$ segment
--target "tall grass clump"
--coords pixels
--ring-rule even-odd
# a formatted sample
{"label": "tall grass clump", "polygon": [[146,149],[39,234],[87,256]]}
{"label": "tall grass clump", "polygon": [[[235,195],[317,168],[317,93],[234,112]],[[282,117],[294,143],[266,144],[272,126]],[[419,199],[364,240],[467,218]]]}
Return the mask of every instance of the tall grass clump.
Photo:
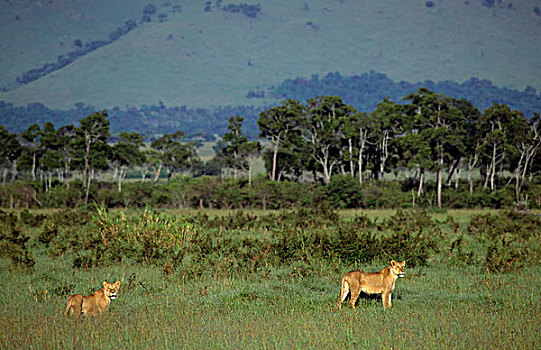
{"label": "tall grass clump", "polygon": [[126,216],[123,211],[111,212],[101,206],[97,211],[92,223],[93,243],[88,249],[98,249],[102,254],[95,256],[96,262],[107,261],[121,261],[125,259],[131,259],[137,262],[146,263],[162,264],[166,263],[173,264],[180,258],[184,250],[189,246],[191,238],[197,231],[196,227],[182,218],[166,213],[155,213],[147,209],[140,215],[134,215]]}

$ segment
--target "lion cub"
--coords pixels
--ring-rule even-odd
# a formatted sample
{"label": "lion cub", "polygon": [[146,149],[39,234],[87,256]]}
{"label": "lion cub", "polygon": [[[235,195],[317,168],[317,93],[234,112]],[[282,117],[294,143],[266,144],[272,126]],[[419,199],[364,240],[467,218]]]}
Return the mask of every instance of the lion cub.
{"label": "lion cub", "polygon": [[78,315],[82,314],[87,315],[95,315],[103,313],[107,310],[111,300],[116,298],[121,282],[117,281],[114,283],[109,283],[105,281],[103,283],[103,288],[90,295],[84,296],[80,294],[72,295],[68,297],[64,314],[69,315],[73,314]]}
{"label": "lion cub", "polygon": [[342,303],[350,292],[350,299],[349,306],[353,309],[361,291],[370,294],[377,294],[381,293],[383,305],[384,309],[392,307],[391,294],[394,289],[397,278],[404,276],[405,261],[399,262],[392,260],[390,266],[381,270],[380,272],[372,273],[367,273],[357,270],[348,272],[341,278],[341,291],[337,306],[339,310]]}

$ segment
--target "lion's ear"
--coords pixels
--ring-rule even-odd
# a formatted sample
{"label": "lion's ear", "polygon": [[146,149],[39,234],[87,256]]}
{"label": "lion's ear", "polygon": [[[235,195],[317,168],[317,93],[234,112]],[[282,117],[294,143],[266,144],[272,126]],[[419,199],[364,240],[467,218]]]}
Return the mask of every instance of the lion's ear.
{"label": "lion's ear", "polygon": [[104,287],[107,286],[107,281],[104,281],[103,284]]}
{"label": "lion's ear", "polygon": [[396,261],[395,260],[391,260],[391,266],[393,266],[394,267],[396,263]]}
{"label": "lion's ear", "polygon": [[117,280],[115,284],[119,286],[121,285],[121,282]]}
{"label": "lion's ear", "polygon": [[402,263],[403,266],[405,266],[406,261],[404,260]]}

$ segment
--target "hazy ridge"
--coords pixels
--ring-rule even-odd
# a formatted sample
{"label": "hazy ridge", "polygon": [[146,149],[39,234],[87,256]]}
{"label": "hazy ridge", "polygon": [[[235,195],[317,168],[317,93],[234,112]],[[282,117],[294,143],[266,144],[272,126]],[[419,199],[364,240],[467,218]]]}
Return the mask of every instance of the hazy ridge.
{"label": "hazy ridge", "polygon": [[[337,71],[345,77],[360,75],[373,71],[385,74],[391,81],[415,84],[424,81],[466,83],[473,77],[490,82],[496,88],[527,92],[534,96],[541,87],[541,17],[535,9],[541,7],[541,0],[530,0],[521,2],[477,0],[465,1],[405,1],[401,0],[373,1],[338,0],[290,1],[166,1],[154,2],[134,0],[128,2],[99,0],[95,1],[20,0],[2,2],[0,18],[2,29],[0,37],[0,86],[11,89],[0,93],[0,100],[19,106],[39,102],[52,109],[69,110],[78,102],[101,108],[107,108],[150,105],[183,106],[213,110],[225,106],[253,106],[257,109],[277,103],[286,96],[272,92],[285,81],[303,77],[308,80],[314,75],[322,77]],[[83,45],[98,40],[108,40],[110,34],[131,19],[137,21],[137,27],[114,41],[78,58],[62,68],[29,83],[13,87],[13,82],[25,72],[41,67],[77,49],[74,44],[78,39]],[[251,16],[234,8],[243,5],[259,6],[259,11]],[[151,3],[156,9],[148,22],[142,19],[143,11]],[[251,92],[264,92],[263,98],[248,98]]]}

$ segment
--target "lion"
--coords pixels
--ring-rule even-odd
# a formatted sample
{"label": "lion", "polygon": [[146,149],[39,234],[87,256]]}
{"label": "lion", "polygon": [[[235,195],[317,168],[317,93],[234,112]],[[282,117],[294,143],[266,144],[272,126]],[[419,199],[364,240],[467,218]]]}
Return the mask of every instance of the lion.
{"label": "lion", "polygon": [[391,308],[392,306],[391,294],[394,289],[396,281],[398,277],[404,277],[404,273],[405,261],[399,262],[391,259],[391,266],[387,267],[376,273],[368,273],[357,270],[348,272],[341,278],[341,292],[337,304],[338,310],[350,292],[350,299],[349,304],[352,309],[355,309],[355,304],[361,291],[370,294],[381,294],[384,309]]}
{"label": "lion", "polygon": [[72,295],[67,299],[66,308],[64,313],[66,316],[83,314],[84,315],[94,315],[101,314],[107,311],[109,305],[111,300],[116,298],[118,292],[121,284],[119,280],[114,283],[109,283],[105,280],[103,283],[103,288],[90,295],[86,296],[79,294]]}

